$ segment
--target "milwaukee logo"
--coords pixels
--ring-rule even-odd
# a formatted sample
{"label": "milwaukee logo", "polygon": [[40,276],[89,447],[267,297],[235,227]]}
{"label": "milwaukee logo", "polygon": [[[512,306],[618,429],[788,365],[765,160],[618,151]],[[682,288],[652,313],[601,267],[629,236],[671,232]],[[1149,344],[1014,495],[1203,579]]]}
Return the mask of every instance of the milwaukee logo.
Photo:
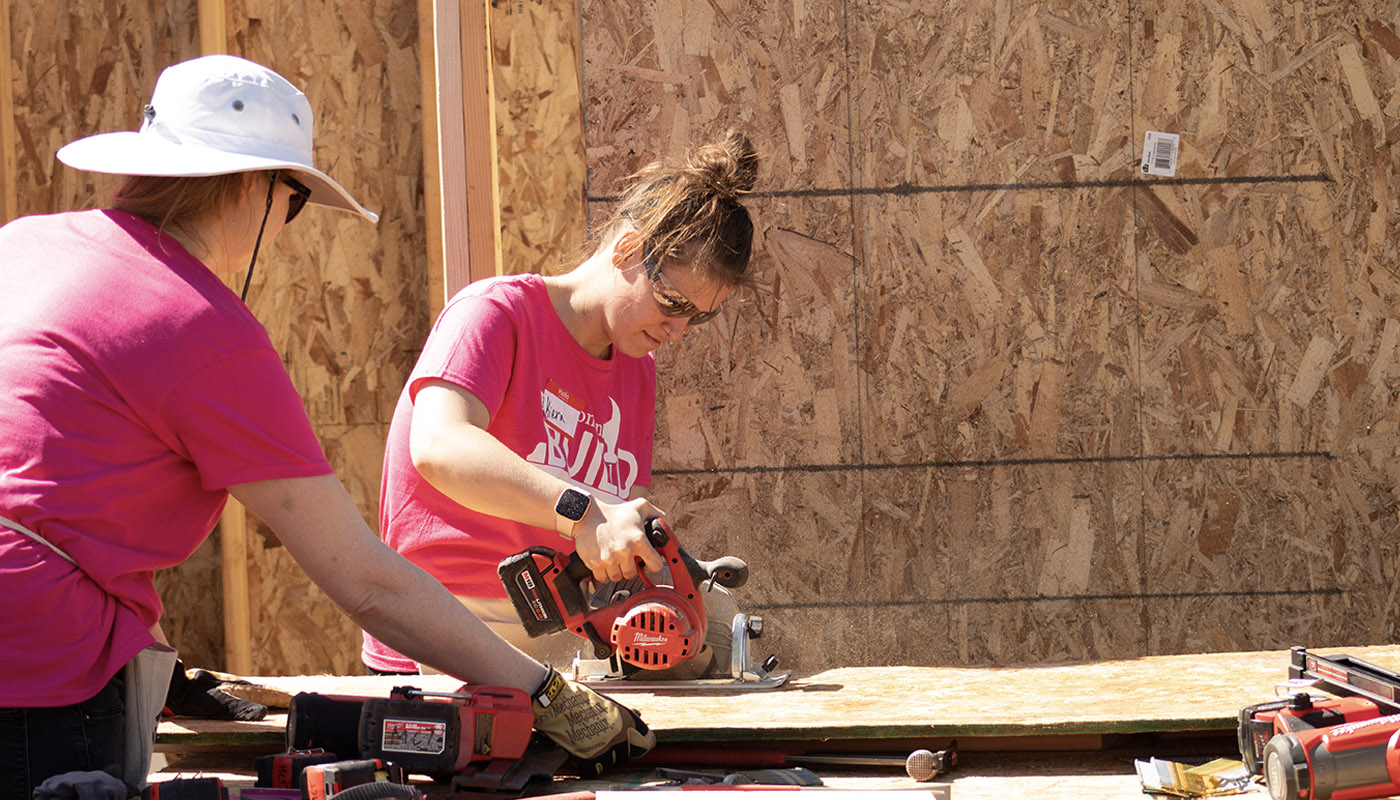
{"label": "milwaukee logo", "polygon": [[635,633],[631,644],[635,646],[651,646],[662,645],[667,642],[667,637],[660,635],[650,635],[644,632],[639,631]]}

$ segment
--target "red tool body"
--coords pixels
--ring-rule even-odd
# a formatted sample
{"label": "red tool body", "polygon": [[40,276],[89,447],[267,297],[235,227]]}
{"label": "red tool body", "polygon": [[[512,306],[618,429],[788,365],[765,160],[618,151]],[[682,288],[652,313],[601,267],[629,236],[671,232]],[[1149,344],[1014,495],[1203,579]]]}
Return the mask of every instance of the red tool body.
{"label": "red tool body", "polygon": [[1400,794],[1400,750],[1396,747],[1400,734],[1400,714],[1320,729],[1304,730],[1281,734],[1272,738],[1264,750],[1263,769],[1271,797],[1277,800],[1296,798],[1303,800],[1359,800]]}
{"label": "red tool body", "polygon": [[647,522],[647,538],[665,560],[673,585],[658,585],[644,572],[640,573],[643,588],[597,607],[591,607],[584,588],[594,577],[577,553],[563,553],[543,546],[532,547],[501,562],[498,572],[529,636],[534,637],[567,629],[593,643],[596,658],[604,659],[616,654],[622,662],[644,670],[662,670],[695,656],[704,644],[707,624],[705,605],[698,585],[709,579],[727,588],[736,588],[747,580],[747,565],[733,557],[700,563],[686,553],[665,521],[658,518]]}
{"label": "red tool body", "polygon": [[1338,697],[1313,698],[1309,693],[1298,693],[1288,699],[1244,707],[1240,713],[1239,744],[1244,761],[1253,773],[1262,774],[1272,800],[1362,800],[1400,794],[1400,691],[1400,675],[1349,656],[1323,657],[1295,647],[1291,655],[1290,677],[1307,680]]}
{"label": "red tool body", "polygon": [[1373,719],[1382,714],[1375,703],[1365,698],[1354,697],[1315,699],[1306,694],[1298,694],[1287,699],[1248,706],[1240,711],[1239,739],[1241,752],[1246,765],[1253,774],[1261,774],[1263,770],[1263,753],[1270,740],[1282,734],[1319,729]]}
{"label": "red tool body", "polygon": [[449,693],[426,692],[410,687],[395,687],[388,698],[343,696],[300,693],[293,698],[288,712],[287,745],[289,752],[318,748],[344,759],[379,759],[411,772],[420,772],[441,780],[451,779],[455,786],[485,790],[519,789],[534,778],[549,777],[564,763],[565,751],[533,738],[534,717],[529,696],[518,688],[468,685]]}
{"label": "red tool body", "polygon": [[341,759],[335,754],[320,748],[309,750],[289,750],[282,753],[260,756],[254,761],[257,774],[257,786],[265,788],[292,789],[299,788],[302,773],[306,767],[318,764],[332,763]]}
{"label": "red tool body", "polygon": [[300,788],[306,800],[326,800],[356,786],[372,783],[403,783],[405,778],[402,768],[379,759],[362,759],[307,766],[303,771]]}

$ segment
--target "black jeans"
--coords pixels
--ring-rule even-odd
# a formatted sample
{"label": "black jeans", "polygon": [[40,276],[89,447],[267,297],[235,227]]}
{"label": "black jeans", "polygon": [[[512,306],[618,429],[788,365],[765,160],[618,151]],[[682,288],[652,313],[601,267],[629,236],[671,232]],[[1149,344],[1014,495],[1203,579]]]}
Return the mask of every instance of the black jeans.
{"label": "black jeans", "polygon": [[0,777],[0,800],[31,800],[34,787],[53,775],[76,770],[101,770],[124,762],[124,677],[121,671],[91,699],[69,706],[45,708],[0,708]]}

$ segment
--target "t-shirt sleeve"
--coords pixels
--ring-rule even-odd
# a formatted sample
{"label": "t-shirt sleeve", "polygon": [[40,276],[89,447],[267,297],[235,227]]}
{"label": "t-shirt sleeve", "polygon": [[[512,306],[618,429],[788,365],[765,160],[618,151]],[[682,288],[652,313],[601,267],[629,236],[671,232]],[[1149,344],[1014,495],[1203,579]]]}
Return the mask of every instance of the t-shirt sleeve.
{"label": "t-shirt sleeve", "polygon": [[254,481],[322,475],[332,472],[305,412],[305,408],[275,350],[257,349],[223,359],[194,372],[171,391],[163,403],[161,417],[200,472],[202,488],[212,491]]}
{"label": "t-shirt sleeve", "polygon": [[424,381],[434,379],[444,380],[461,386],[478,398],[494,419],[504,399],[514,367],[517,337],[516,318],[498,302],[482,297],[468,296],[458,298],[448,305],[438,320],[410,377],[410,396],[414,397]]}

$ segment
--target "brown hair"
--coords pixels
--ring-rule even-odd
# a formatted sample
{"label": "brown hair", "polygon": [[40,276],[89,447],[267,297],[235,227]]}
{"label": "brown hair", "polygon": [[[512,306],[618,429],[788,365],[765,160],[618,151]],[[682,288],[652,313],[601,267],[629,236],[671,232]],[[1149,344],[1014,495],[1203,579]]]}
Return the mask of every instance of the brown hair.
{"label": "brown hair", "polygon": [[143,218],[161,228],[197,221],[223,209],[242,188],[247,173],[232,173],[203,177],[124,176],[119,179],[111,200],[112,207]]}
{"label": "brown hair", "polygon": [[756,182],[758,157],[747,135],[731,130],[719,141],[700,146],[687,155],[682,163],[652,162],[628,179],[632,184],[623,197],[608,230],[629,220],[658,261],[671,257],[704,270],[705,276],[731,287],[748,283],[746,273],[752,249],[753,225],[747,210],[738,199],[752,190]]}

